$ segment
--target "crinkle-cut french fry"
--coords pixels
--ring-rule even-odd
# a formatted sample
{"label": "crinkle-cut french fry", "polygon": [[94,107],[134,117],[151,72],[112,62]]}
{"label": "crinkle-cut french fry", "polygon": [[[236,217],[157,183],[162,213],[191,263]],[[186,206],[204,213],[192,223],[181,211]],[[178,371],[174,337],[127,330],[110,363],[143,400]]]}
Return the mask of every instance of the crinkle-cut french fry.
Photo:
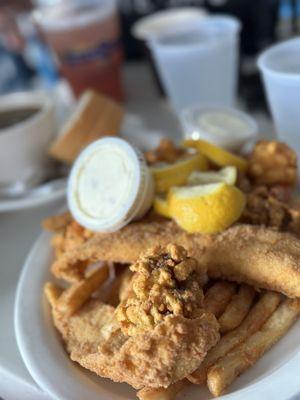
{"label": "crinkle-cut french fry", "polygon": [[88,299],[94,291],[98,289],[101,284],[108,278],[109,274],[109,269],[106,265],[98,269],[93,270],[82,280],[73,284],[62,293],[58,300],[56,304],[56,309],[64,315],[69,316],[78,310]]}
{"label": "crinkle-cut french fry", "polygon": [[221,316],[218,321],[220,325],[220,332],[225,333],[234,329],[239,326],[248,313],[252,304],[253,300],[255,296],[255,290],[254,288],[244,284],[242,284],[239,289],[237,294],[234,295]]}
{"label": "crinkle-cut french fry", "polygon": [[44,287],[44,292],[48,301],[53,309],[53,306],[54,308],[56,304],[63,291],[63,289],[59,287],[52,282],[47,282]]}
{"label": "crinkle-cut french fry", "polygon": [[121,301],[125,300],[128,296],[131,289],[131,282],[132,280],[133,272],[128,268],[124,274],[119,290],[119,300]]}
{"label": "crinkle-cut french fry", "polygon": [[198,384],[202,384],[205,382],[207,375],[207,370],[218,360],[224,356],[254,333],[260,329],[265,322],[275,310],[278,306],[282,297],[280,294],[273,292],[265,292],[258,301],[252,308],[240,326],[222,337],[215,347],[211,349],[198,369],[187,378],[193,383]]}
{"label": "crinkle-cut french fry", "polygon": [[203,307],[208,311],[215,315],[218,318],[224,311],[236,290],[236,284],[231,282],[223,281],[219,281],[209,288],[205,294]]}
{"label": "crinkle-cut french fry", "polygon": [[184,379],[173,384],[167,388],[149,389],[146,388],[141,390],[137,393],[137,397],[141,400],[174,400],[179,392],[186,387],[190,383],[185,379]]}
{"label": "crinkle-cut french fry", "polygon": [[209,389],[214,396],[219,396],[232,383],[234,379],[251,366],[267,351],[283,336],[296,320],[300,313],[300,299],[286,299],[276,310],[262,327],[261,329],[251,336],[243,343],[211,367],[208,372],[207,381]]}
{"label": "crinkle-cut french fry", "polygon": [[[119,304],[122,299],[123,301],[122,294],[124,292],[132,278],[133,272],[130,271],[129,267],[125,267],[116,277],[114,281],[113,281],[108,295],[105,302],[115,307]],[[117,272],[120,267],[118,266],[119,267],[116,268]]]}

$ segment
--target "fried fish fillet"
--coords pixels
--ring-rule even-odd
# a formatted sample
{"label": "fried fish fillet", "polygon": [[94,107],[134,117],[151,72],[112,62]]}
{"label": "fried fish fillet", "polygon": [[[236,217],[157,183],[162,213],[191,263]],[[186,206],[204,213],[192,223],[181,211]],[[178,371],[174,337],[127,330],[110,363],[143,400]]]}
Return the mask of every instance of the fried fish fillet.
{"label": "fried fish fillet", "polygon": [[90,370],[103,377],[107,377],[118,382],[126,382],[138,389],[146,387],[150,388],[165,387],[184,378],[189,370],[195,370],[200,364],[209,349],[218,341],[217,328],[217,323],[211,314],[203,313],[202,318],[191,320],[178,316],[169,316],[152,330],[138,334],[133,337],[128,337],[119,329],[112,331],[107,338],[98,346],[97,351],[83,355],[77,352],[71,352],[71,358]]}
{"label": "fried fish fillet", "polygon": [[209,277],[214,278],[220,278],[249,284],[259,288],[263,288],[278,291],[290,297],[300,297],[300,241],[295,235],[260,226],[236,225],[219,234],[214,235],[188,234],[180,228],[172,221],[164,220],[160,221],[142,221],[130,224],[118,232],[107,234],[97,234],[82,245],[67,252],[53,263],[52,270],[55,276],[75,281],[82,277],[84,267],[99,260],[126,263],[135,262],[139,255],[144,249],[158,245],[166,245],[171,242],[179,244],[186,248],[189,254],[197,259],[201,264],[207,268]]}
{"label": "fried fish fillet", "polygon": [[72,294],[81,292],[92,294],[96,287],[90,284],[90,280],[97,277],[101,270],[91,273],[90,278],[83,279],[78,286],[76,282],[64,291],[59,290],[52,284],[46,285],[46,294],[51,304],[55,325],[62,335],[64,342],[72,360],[103,377],[107,377],[118,382],[126,382],[138,389],[146,387],[150,388],[167,387],[189,375],[201,364],[207,353],[219,341],[219,326],[213,314],[202,309],[203,294],[202,289],[206,274],[196,260],[189,257],[184,249],[179,246],[170,245],[165,248],[156,248],[143,255],[132,268],[134,272],[131,292],[115,311],[113,306],[106,305],[95,299],[88,300],[81,308],[74,307],[73,313],[65,313],[66,307],[62,307]]}
{"label": "fried fish fillet", "polygon": [[62,335],[71,359],[100,376],[112,379],[117,382],[126,382],[138,389],[145,387],[168,387],[171,383],[181,379],[198,367],[208,351],[218,341],[217,323],[212,314],[204,313],[201,318],[190,320],[182,317],[170,316],[162,323],[156,326],[152,331],[141,333],[133,337],[126,336],[119,327],[118,322],[114,317],[114,308],[97,300],[90,300],[82,309],[62,323],[56,321],[56,326]]}

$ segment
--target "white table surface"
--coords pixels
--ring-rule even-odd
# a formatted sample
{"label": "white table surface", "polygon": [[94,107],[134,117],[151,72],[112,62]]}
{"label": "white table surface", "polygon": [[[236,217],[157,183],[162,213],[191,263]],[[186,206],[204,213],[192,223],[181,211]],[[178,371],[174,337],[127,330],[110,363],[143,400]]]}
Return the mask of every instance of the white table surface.
{"label": "white table surface", "polygon": [[[57,202],[53,204],[29,210],[0,214],[0,398],[7,400],[50,400],[49,396],[43,393],[34,382],[25,367],[18,351],[14,333],[13,318],[14,297],[19,274],[27,254],[40,231],[40,224],[42,219],[58,210],[62,204]],[[136,64],[127,65],[124,72],[125,89],[127,94],[126,109],[131,112],[142,116],[148,128],[161,131],[177,139],[181,137],[178,123],[164,99],[159,98],[150,69],[146,64]],[[258,123],[265,137],[273,136],[273,130],[272,125],[268,119],[262,115],[256,115]]]}

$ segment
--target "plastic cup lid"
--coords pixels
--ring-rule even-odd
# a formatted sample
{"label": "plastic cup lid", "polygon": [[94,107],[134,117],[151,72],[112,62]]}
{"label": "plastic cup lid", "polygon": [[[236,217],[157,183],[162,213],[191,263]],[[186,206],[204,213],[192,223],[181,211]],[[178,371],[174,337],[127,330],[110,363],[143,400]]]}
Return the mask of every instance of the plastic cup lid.
{"label": "plastic cup lid", "polygon": [[167,32],[177,32],[180,27],[184,27],[191,23],[198,22],[206,18],[207,13],[204,9],[193,7],[185,7],[181,8],[178,8],[161,11],[155,13],[149,16],[142,18],[135,23],[132,28],[132,35],[136,38],[142,40],[149,40],[150,38],[159,36]]}
{"label": "plastic cup lid", "polygon": [[97,22],[101,22],[102,20],[107,18],[116,11],[116,0],[85,0],[85,2],[76,0],[60,2],[57,4],[50,5],[43,7],[39,7],[32,12],[32,17],[40,26],[49,31],[70,30],[85,26]]}
{"label": "plastic cup lid", "polygon": [[[258,129],[256,121],[249,115],[241,111],[234,108],[215,105],[196,105],[185,108],[181,113],[180,118],[183,128],[189,136],[192,131],[206,140],[210,140],[220,145],[224,145],[226,144],[230,147],[234,146],[235,143],[238,144],[242,143],[248,140],[253,140],[257,137]],[[208,132],[200,123],[201,116],[210,115],[210,116],[214,114],[226,114],[235,117],[244,122],[245,129],[239,133],[234,135],[219,135],[216,133]]]}
{"label": "plastic cup lid", "polygon": [[123,139],[119,138],[106,137],[96,141],[87,146],[76,160],[72,168],[68,183],[68,204],[73,217],[83,226],[94,231],[98,231],[107,232],[119,229],[131,220],[140,206],[140,202],[143,196],[147,166],[143,156],[140,152]]}

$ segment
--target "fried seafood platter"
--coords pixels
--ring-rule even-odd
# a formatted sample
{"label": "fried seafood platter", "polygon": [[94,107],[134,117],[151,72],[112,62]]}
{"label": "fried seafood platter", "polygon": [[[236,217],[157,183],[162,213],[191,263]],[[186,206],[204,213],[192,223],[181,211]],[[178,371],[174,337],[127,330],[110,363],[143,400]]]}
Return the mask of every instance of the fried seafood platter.
{"label": "fried seafood platter", "polygon": [[50,306],[53,323],[61,338],[61,344],[73,362],[101,377],[132,386],[140,400],[171,400],[179,397],[182,391],[207,387],[212,397],[231,392],[231,384],[261,359],[269,356],[272,347],[282,339],[300,315],[300,208],[294,193],[297,180],[297,161],[294,151],[284,144],[273,141],[259,141],[247,157],[230,153],[205,142],[187,142],[180,148],[165,139],[158,148],[144,155],[154,178],[155,192],[151,207],[146,214],[111,232],[96,231],[81,225],[70,211],[44,220],[44,228],[52,233],[53,261],[49,267],[53,278],[44,285],[44,294]]}

